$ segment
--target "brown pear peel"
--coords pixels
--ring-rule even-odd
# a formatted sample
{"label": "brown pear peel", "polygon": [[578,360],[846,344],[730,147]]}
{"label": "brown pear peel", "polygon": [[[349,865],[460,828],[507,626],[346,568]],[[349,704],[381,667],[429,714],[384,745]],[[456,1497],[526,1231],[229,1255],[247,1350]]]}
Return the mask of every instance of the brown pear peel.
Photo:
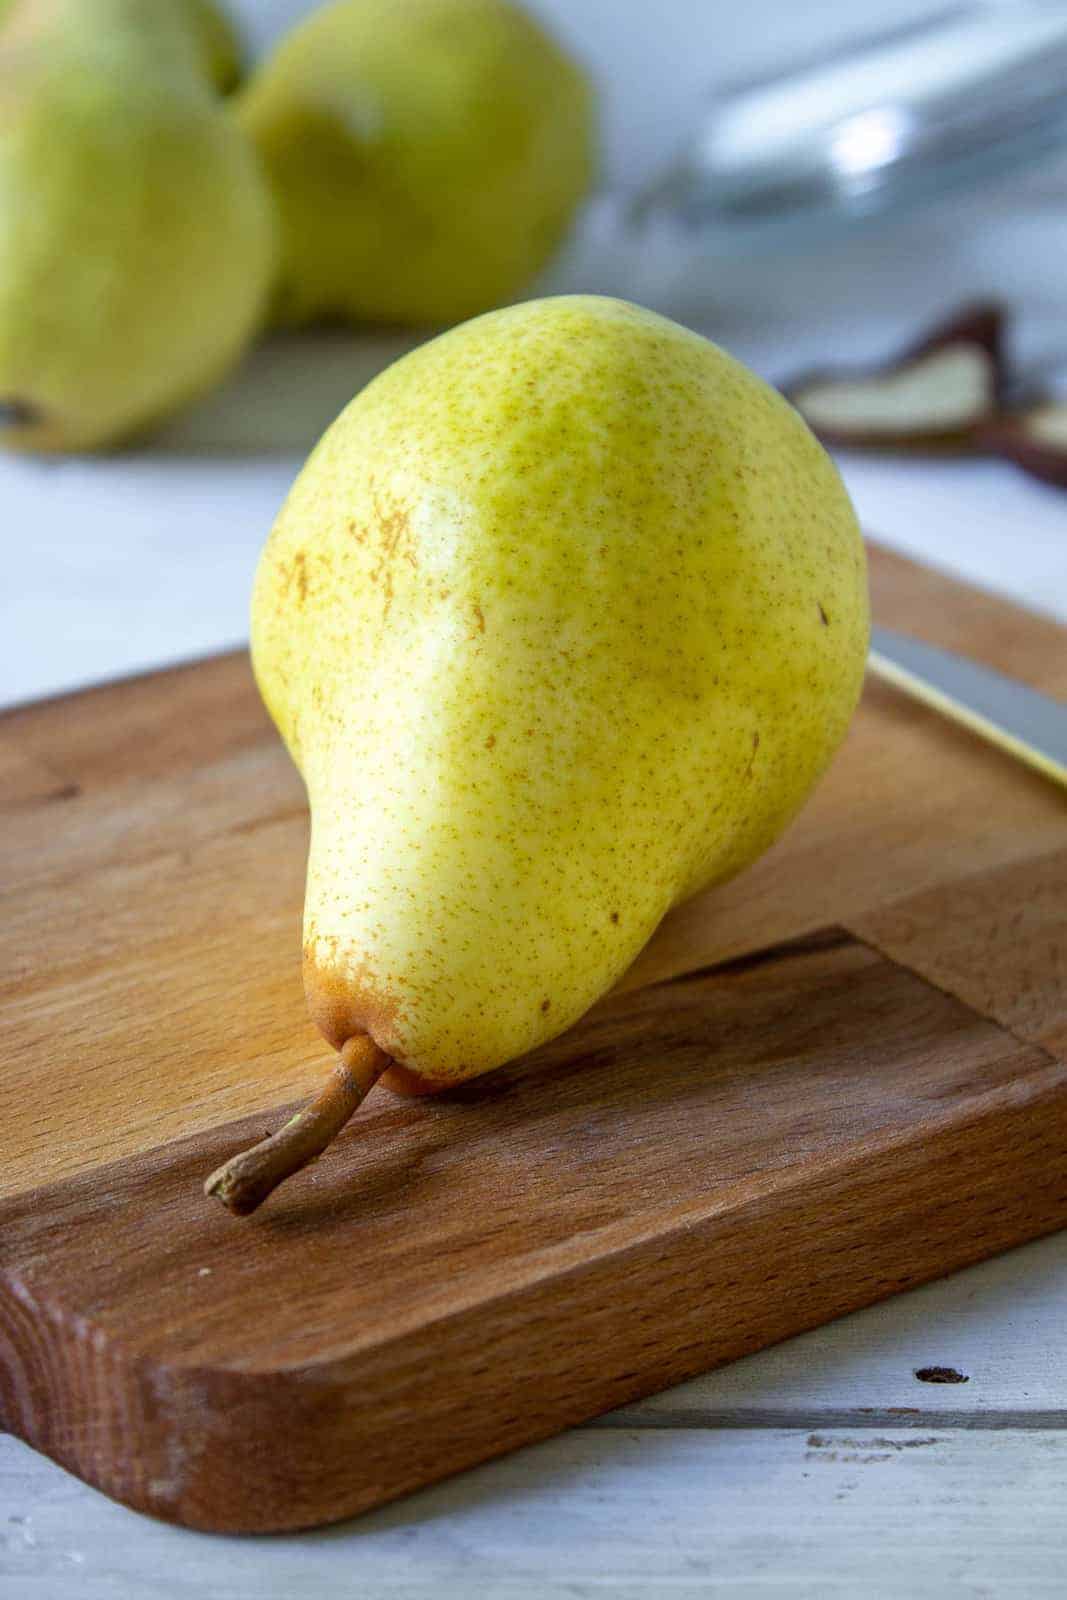
{"label": "brown pear peel", "polygon": [[1046,399],[1023,410],[1005,414],[995,419],[983,430],[982,439],[985,448],[991,453],[1012,461],[1030,476],[1058,488],[1067,488],[1067,400]]}
{"label": "brown pear peel", "polygon": [[963,452],[983,449],[983,432],[998,415],[1006,391],[1005,312],[996,302],[981,302],[964,308],[889,362],[873,366],[828,368],[805,373],[782,387],[785,394],[824,443],[842,447],[908,451]]}

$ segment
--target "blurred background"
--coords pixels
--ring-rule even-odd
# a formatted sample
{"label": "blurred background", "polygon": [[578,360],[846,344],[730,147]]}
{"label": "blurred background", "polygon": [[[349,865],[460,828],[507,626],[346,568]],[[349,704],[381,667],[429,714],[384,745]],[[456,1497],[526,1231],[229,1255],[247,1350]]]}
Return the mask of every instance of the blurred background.
{"label": "blurred background", "polygon": [[[739,78],[771,71],[803,57],[823,55],[888,28],[948,11],[930,0],[865,0],[859,5],[840,0],[809,0],[801,7],[786,0],[752,0],[740,6],[724,0],[661,0],[655,7],[640,0],[530,0],[525,9],[545,20],[561,40],[568,42],[593,72],[600,90],[607,184],[630,186],[652,175],[692,129],[709,93]],[[263,50],[297,19],[314,9],[313,0],[235,0],[231,8],[254,50]]]}
{"label": "blurred background", "polygon": [[[598,181],[552,261],[511,298],[577,289],[626,295],[692,324],[783,386],[809,368],[852,368],[874,381],[929,329],[978,299],[1004,307],[1005,370],[995,380],[1021,417],[1035,400],[1058,396],[1067,359],[1067,106],[1052,105],[1045,76],[1067,60],[1067,3],[942,6],[924,0],[808,1],[659,0],[526,0],[526,7],[591,74],[598,105],[601,153]],[[5,548],[5,584],[0,600],[0,704],[7,705],[242,643],[254,560],[289,485],[321,430],[367,378],[420,337],[398,326],[323,326],[312,325],[260,338],[210,391],[141,438],[95,452],[11,453],[0,458],[0,532]],[[873,449],[835,440],[835,453],[866,529],[898,548],[1042,608],[1067,616],[1067,493],[969,437],[963,448],[917,449],[894,436]],[[263,59],[314,6],[304,0],[229,0],[250,63]],[[804,169],[803,138],[782,133],[842,92],[849,101],[846,136],[819,137],[820,170]],[[806,111],[781,83],[760,111],[752,84],[829,69],[832,78],[808,82]],[[946,144],[919,121],[945,114],[951,124]],[[977,19],[996,20],[997,36],[968,33]],[[917,129],[919,159],[896,165]],[[1049,28],[1047,47],[1034,50],[1034,26]],[[869,49],[880,38],[897,66]]]}

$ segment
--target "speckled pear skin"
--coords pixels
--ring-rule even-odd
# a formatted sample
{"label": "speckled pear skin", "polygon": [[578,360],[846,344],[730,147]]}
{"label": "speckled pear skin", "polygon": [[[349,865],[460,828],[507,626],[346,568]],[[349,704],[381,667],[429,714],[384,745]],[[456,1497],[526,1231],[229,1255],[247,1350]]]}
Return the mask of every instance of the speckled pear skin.
{"label": "speckled pear skin", "polygon": [[444,1086],[488,1071],[565,1029],[624,973],[669,908],[701,887],[734,875],[770,845],[804,801],[842,738],[860,691],[869,633],[865,559],[855,515],[832,462],[788,403],[720,349],[666,319],[616,299],[560,296],[486,314],[411,352],[367,386],[327,432],[298,478],[264,550],[253,593],[253,661],[263,696],[308,784],[312,821],[305,918],[305,983],[313,1017],[334,1045],[363,1029],[407,1071],[407,1085]]}

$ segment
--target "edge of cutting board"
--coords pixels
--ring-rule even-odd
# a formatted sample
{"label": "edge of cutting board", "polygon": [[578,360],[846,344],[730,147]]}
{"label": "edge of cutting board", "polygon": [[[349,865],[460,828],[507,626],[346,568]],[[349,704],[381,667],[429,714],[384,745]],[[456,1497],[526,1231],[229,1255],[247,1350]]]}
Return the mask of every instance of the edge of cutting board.
{"label": "edge of cutting board", "polygon": [[[109,1494],[140,1510],[202,1530],[273,1531],[335,1520],[1067,1223],[1067,1067],[837,930],[730,966],[610,1000],[563,1042],[436,1110],[467,1142],[449,1176],[460,1197],[513,1235],[524,1220],[499,1187],[495,1153],[503,1138],[529,1142],[542,1096],[562,1106],[542,1131],[580,1173],[595,1113],[628,1126],[630,1212],[592,1223],[584,1196],[549,1195],[547,1213],[572,1205],[560,1235],[534,1214],[530,1247],[499,1252],[486,1222],[482,1262],[360,1323],[361,1295],[337,1269],[349,1251],[355,1278],[374,1270],[374,1254],[358,1256],[364,1228],[405,1223],[405,1198],[374,1164],[366,1126],[347,1137],[314,1189],[241,1228],[202,1207],[202,1174],[256,1131],[263,1119],[246,1119],[24,1196],[0,1208],[6,1263],[0,1275],[0,1413],[12,1430]],[[396,1125],[388,1157],[425,1134],[425,1103],[402,1102],[380,1113]],[[320,1348],[276,1300],[289,1286],[320,1325]],[[866,1109],[841,1105],[842,1084],[865,1069],[874,1079]],[[742,1149],[726,1182],[700,1181],[703,1143],[711,1175],[736,1141]],[[456,1249],[456,1203],[439,1219],[438,1250]],[[637,1072],[655,1070],[658,1095],[645,1114]],[[145,1297],[158,1296],[158,1320],[145,1316]],[[877,1049],[864,1041],[874,1022],[882,1029]],[[708,1044],[724,1029],[725,1053]]]}

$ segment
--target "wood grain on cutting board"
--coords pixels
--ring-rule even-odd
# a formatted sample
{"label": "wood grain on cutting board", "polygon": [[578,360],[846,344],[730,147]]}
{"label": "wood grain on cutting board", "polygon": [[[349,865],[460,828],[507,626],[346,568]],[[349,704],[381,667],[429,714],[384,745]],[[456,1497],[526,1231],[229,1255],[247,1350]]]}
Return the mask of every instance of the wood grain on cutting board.
{"label": "wood grain on cutting board", "polygon": [[[845,749],[791,834],[748,874],[672,914],[618,992],[569,1035],[524,1062],[427,1103],[375,1096],[328,1156],[243,1225],[202,1200],[199,1180],[317,1083],[328,1057],[304,1015],[298,960],[306,817],[301,786],[260,708],[244,656],[226,657],[25,709],[0,718],[0,997],[4,1037],[0,1068],[0,1419],[130,1504],[205,1527],[281,1527],[334,1518],[1067,1221],[1067,1017],[1056,903],[1062,906],[1067,810],[1057,788],[891,691],[871,685]],[[1051,692],[1067,692],[1065,633],[1055,625],[874,550],[872,576],[878,620],[972,654]]]}

